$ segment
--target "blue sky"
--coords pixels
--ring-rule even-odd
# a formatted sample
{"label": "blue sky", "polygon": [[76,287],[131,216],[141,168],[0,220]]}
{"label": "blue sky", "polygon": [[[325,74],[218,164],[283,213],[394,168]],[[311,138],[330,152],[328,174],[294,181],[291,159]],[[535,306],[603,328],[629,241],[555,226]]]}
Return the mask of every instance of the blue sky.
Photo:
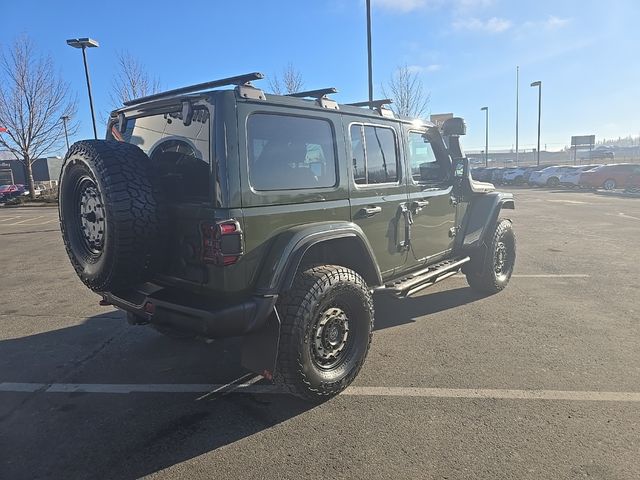
{"label": "blue sky", "polygon": [[[515,141],[515,67],[520,64],[520,145],[528,149],[536,145],[537,90],[528,86],[534,79],[543,81],[542,143],[555,150],[567,144],[571,135],[596,133],[597,138],[640,135],[640,3],[636,0],[613,0],[607,3],[566,0],[528,2],[499,0],[373,0],[374,83],[379,98],[380,84],[388,79],[397,65],[406,64],[417,72],[431,96],[431,113],[453,112],[466,118],[468,126],[467,149],[478,149],[484,146],[484,114],[479,107],[490,106],[490,148],[511,148]],[[110,110],[109,94],[118,51],[127,50],[143,62],[151,73],[158,75],[165,89],[255,70],[270,74],[280,72],[289,61],[302,72],[307,88],[334,86],[341,92],[336,98],[341,102],[364,100],[367,96],[366,33],[364,0],[267,1],[133,1],[111,5],[98,2],[26,0],[19,2],[3,2],[0,44],[7,44],[22,32],[30,35],[42,51],[50,54],[78,97],[79,139],[92,136],[80,52],[65,45],[66,38],[90,36],[100,41],[100,48],[88,51],[97,111]]]}

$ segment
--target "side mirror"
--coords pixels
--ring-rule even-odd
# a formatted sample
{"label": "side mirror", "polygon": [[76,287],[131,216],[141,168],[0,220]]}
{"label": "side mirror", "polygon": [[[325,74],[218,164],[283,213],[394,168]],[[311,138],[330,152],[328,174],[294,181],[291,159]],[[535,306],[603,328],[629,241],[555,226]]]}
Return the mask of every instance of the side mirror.
{"label": "side mirror", "polygon": [[468,176],[469,172],[469,161],[465,156],[460,158],[456,158],[453,163],[454,177],[456,181],[460,181]]}
{"label": "side mirror", "polygon": [[182,109],[181,113],[182,119],[184,126],[189,126],[192,122],[194,111],[193,106],[190,101],[183,101],[182,104]]}

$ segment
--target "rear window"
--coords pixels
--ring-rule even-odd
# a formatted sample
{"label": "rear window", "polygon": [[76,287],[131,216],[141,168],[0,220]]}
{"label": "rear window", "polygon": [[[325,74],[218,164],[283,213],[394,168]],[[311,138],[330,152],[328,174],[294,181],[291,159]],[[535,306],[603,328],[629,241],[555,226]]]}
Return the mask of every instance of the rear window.
{"label": "rear window", "polygon": [[114,126],[112,133],[115,138],[138,146],[156,163],[165,189],[175,201],[207,201],[210,196],[210,111],[203,107],[195,107],[191,125],[185,126],[179,111],[172,111],[149,116],[127,119],[127,130],[121,135]]}
{"label": "rear window", "polygon": [[336,186],[335,136],[329,121],[323,119],[262,113],[250,115],[247,122],[247,131],[249,171],[249,181],[253,188],[259,191],[325,188]]}

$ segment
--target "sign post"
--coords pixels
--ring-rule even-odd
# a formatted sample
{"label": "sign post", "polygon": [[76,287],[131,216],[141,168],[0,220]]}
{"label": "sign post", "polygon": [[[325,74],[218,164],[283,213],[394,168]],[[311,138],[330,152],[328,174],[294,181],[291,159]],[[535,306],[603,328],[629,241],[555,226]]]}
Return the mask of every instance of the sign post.
{"label": "sign post", "polygon": [[571,136],[571,147],[574,153],[574,165],[578,164],[577,163],[577,151],[578,147],[589,147],[589,159],[591,162],[591,154],[593,147],[595,143],[595,135],[585,135],[581,136]]}

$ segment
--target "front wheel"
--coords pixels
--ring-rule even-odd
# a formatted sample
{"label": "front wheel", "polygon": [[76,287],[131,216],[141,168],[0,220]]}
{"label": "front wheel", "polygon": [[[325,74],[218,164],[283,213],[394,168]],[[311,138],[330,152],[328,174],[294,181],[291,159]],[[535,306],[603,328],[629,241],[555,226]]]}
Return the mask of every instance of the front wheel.
{"label": "front wheel", "polygon": [[471,260],[463,269],[469,284],[476,291],[487,294],[494,294],[505,288],[509,282],[515,265],[516,253],[516,240],[511,221],[504,219],[498,219],[492,232],[488,238],[488,242],[472,255]]}
{"label": "front wheel", "polygon": [[276,306],[281,317],[281,336],[276,371],[276,382],[295,395],[311,401],[318,401],[337,394],[348,386],[357,375],[365,360],[372,337],[374,319],[373,300],[367,284],[359,274],[345,267],[333,265],[320,265],[301,270],[297,275],[291,290],[282,295]]}

